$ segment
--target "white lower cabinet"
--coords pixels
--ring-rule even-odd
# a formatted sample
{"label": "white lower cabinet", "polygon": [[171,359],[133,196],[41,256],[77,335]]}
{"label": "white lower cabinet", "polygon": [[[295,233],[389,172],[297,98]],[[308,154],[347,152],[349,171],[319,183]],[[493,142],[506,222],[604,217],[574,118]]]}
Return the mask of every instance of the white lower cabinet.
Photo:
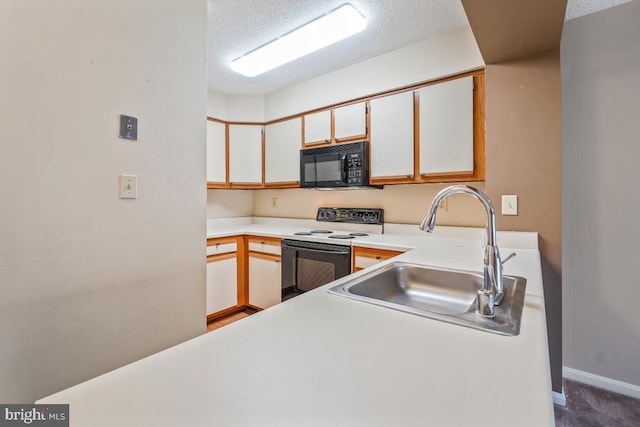
{"label": "white lower cabinet", "polygon": [[249,304],[261,308],[267,308],[281,302],[281,265],[279,256],[257,255],[249,254]]}
{"label": "white lower cabinet", "polygon": [[228,254],[228,258],[223,258],[207,262],[207,275],[206,311],[208,315],[228,308],[236,306],[238,302],[237,285],[237,262],[236,253]]}

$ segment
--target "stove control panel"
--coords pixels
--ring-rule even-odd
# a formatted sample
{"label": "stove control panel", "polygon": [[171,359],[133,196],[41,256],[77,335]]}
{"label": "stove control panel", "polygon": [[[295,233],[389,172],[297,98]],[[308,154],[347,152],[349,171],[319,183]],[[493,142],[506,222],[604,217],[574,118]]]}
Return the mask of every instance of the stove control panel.
{"label": "stove control panel", "polygon": [[366,224],[379,225],[384,223],[383,213],[383,209],[365,208],[330,208],[323,207],[318,208],[316,220],[326,222],[339,222],[359,224]]}

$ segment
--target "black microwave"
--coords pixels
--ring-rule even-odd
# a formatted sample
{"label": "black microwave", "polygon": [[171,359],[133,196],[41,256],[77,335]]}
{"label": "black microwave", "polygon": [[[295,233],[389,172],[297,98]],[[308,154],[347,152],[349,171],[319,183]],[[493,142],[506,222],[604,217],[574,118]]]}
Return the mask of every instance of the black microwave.
{"label": "black microwave", "polygon": [[369,168],[368,145],[367,141],[352,142],[309,149],[300,150],[300,185],[304,188],[347,188],[369,187]]}

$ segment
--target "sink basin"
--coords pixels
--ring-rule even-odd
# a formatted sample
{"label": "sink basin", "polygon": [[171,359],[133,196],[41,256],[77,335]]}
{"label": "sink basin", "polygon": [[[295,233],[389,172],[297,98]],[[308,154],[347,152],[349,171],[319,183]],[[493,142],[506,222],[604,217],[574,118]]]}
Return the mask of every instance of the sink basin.
{"label": "sink basin", "polygon": [[495,317],[485,317],[476,313],[476,302],[477,292],[483,285],[483,275],[475,272],[432,267],[403,262],[394,262],[373,270],[329,289],[329,293],[417,315],[498,334],[513,336],[518,335],[519,331],[525,293],[526,279],[514,276],[503,276],[505,295],[500,305],[495,306]]}

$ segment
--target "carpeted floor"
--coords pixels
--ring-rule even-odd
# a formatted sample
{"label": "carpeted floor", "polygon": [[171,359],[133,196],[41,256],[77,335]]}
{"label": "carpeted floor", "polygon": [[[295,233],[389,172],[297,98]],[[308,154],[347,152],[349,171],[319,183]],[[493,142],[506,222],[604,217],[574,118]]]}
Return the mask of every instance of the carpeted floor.
{"label": "carpeted floor", "polygon": [[556,427],[640,427],[640,400],[607,391],[587,385],[564,379],[563,385],[567,402],[566,407],[554,406]]}

